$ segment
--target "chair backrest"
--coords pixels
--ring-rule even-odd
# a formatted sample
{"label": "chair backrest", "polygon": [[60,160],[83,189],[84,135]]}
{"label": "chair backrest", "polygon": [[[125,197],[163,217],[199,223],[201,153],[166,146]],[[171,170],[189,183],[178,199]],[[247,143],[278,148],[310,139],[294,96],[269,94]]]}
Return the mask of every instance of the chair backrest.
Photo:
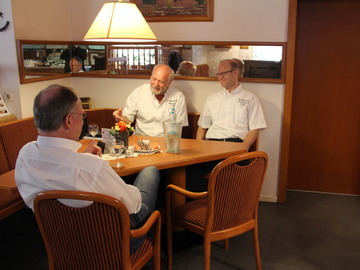
{"label": "chair backrest", "polygon": [[1,133],[0,136],[0,175],[6,172],[10,171],[10,167],[8,161],[3,144],[1,136]]}
{"label": "chair backrest", "polygon": [[207,226],[206,230],[213,231],[217,231],[235,227],[253,219],[257,218],[257,209],[262,185],[267,167],[267,157],[266,153],[257,151],[237,155],[229,158],[219,163],[213,170],[209,178],[208,191],[208,201]]}
{"label": "chair backrest", "polygon": [[191,138],[195,139],[196,137],[197,130],[198,126],[198,122],[200,115],[199,113],[188,113],[188,123],[189,125],[185,127],[183,127],[182,134],[182,138]]}
{"label": "chair backrest", "polygon": [[15,169],[15,165],[20,149],[26,144],[37,139],[38,133],[37,129],[35,125],[33,117],[27,118],[0,125],[0,134],[3,144],[6,155],[7,156],[10,169]]}
{"label": "chair backrest", "polygon": [[[50,269],[131,269],[130,264],[130,220],[128,212],[125,206],[118,200],[109,196],[95,193],[76,191],[61,191],[53,190],[43,192],[37,195],[34,202],[34,211],[46,248],[48,256]],[[83,207],[70,207],[61,202],[57,199],[64,199],[88,201],[93,201],[90,205]]]}
{"label": "chair backrest", "polygon": [[100,109],[89,109],[85,110],[87,113],[87,122],[88,124],[93,123],[97,123],[99,126],[101,132],[101,128],[111,128],[111,126],[114,126],[115,122],[116,122],[112,114],[116,109],[114,108],[104,108]]}

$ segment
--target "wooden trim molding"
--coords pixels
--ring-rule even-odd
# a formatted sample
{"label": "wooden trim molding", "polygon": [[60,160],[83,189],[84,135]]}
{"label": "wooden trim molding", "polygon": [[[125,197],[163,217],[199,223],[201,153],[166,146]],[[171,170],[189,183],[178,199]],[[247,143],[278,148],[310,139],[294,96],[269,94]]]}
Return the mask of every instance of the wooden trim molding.
{"label": "wooden trim molding", "polygon": [[282,143],[281,147],[280,168],[278,190],[278,202],[283,204],[286,200],[286,192],[288,172],[288,166],[289,154],[290,140],[291,116],[292,108],[293,88],[294,78],[295,56],[296,36],[296,32],[297,10],[298,0],[289,0],[288,30],[287,51],[286,75],[285,90],[284,105],[284,109],[282,131]]}

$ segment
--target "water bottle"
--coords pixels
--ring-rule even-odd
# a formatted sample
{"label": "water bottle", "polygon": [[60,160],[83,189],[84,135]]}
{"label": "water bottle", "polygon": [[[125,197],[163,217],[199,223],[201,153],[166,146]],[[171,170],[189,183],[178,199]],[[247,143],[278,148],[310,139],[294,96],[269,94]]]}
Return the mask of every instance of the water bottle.
{"label": "water bottle", "polygon": [[170,104],[169,119],[169,125],[166,136],[166,147],[168,152],[177,153],[179,150],[179,136],[177,123],[176,118],[175,104]]}

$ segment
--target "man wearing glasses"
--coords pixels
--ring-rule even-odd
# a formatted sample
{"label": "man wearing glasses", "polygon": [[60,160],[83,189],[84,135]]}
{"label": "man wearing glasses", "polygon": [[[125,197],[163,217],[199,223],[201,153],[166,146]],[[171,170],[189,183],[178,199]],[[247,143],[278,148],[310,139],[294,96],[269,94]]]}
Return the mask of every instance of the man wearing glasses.
{"label": "man wearing glasses", "polygon": [[[223,89],[213,94],[208,97],[198,122],[198,127],[196,139],[216,140],[217,141],[237,142],[248,149],[256,140],[259,134],[259,130],[267,127],[261,105],[257,97],[252,93],[244,89],[239,82],[238,78],[243,76],[243,65],[239,66],[237,62],[233,59],[225,59],[220,62],[218,66],[216,75]],[[187,166],[187,181],[186,185],[189,190],[198,192],[207,190],[207,176],[221,160],[214,161]]]}
{"label": "man wearing glasses", "polygon": [[225,59],[220,62],[218,66],[216,75],[223,89],[215,93],[207,98],[205,105],[198,122],[197,139],[201,139],[236,142],[242,143],[248,149],[255,142],[258,137],[260,129],[266,128],[266,122],[259,99],[252,93],[244,89],[238,80],[239,76],[239,67],[235,60],[229,59]]}
{"label": "man wearing glasses", "polygon": [[[131,227],[136,228],[142,224],[155,208],[158,187],[160,176],[158,169],[152,166],[144,168],[139,174],[132,185],[126,184],[109,165],[108,161],[101,158],[101,150],[92,142],[82,154],[77,152],[81,145],[78,140],[86,115],[82,108],[81,101],[72,89],[59,85],[51,85],[39,93],[35,98],[33,109],[35,123],[39,133],[37,140],[27,144],[21,149],[16,163],[15,178],[19,191],[27,206],[33,209],[34,197],[40,192],[46,190],[75,190],[100,193],[108,195],[118,199],[125,205],[130,215]],[[69,201],[65,204],[76,207],[85,206],[78,201]],[[133,248],[137,247],[141,242],[131,244]]]}

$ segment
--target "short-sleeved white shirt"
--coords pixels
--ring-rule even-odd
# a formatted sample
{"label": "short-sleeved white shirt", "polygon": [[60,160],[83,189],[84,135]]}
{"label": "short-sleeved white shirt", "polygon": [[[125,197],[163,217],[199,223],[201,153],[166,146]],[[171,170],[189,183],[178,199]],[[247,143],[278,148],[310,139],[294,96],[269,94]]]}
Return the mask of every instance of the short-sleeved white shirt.
{"label": "short-sleeved white shirt", "polygon": [[206,139],[213,138],[221,139],[230,138],[239,138],[244,140],[247,134],[250,130],[266,128],[266,122],[259,99],[252,93],[244,89],[239,84],[239,86],[230,93],[230,92],[224,89],[209,96],[206,101],[203,111],[200,116],[198,124],[201,128],[208,129],[206,135]]}
{"label": "short-sleeved white shirt", "polygon": [[[87,153],[78,153],[77,151],[81,144],[77,142],[68,139],[51,137],[38,136],[38,140],[27,144],[21,149],[16,163],[15,174],[15,178],[18,189],[27,206],[33,209],[33,203],[36,195],[40,192],[47,190],[75,190],[99,193],[111,196],[118,199],[123,202],[130,214],[137,213],[141,207],[141,197],[139,189],[135,186],[126,184],[115,172],[106,161],[95,155]],[[66,200],[68,204],[74,207],[84,206],[86,204],[75,201]]]}
{"label": "short-sleeved white shirt", "polygon": [[163,119],[168,116],[170,109],[170,103],[175,101],[175,107],[177,120],[182,121],[182,126],[188,126],[188,118],[185,98],[182,92],[175,88],[170,86],[165,93],[163,100],[159,103],[155,96],[151,93],[150,84],[145,84],[135,89],[129,96],[122,113],[132,122],[136,119],[135,134],[153,136],[163,136],[163,128],[162,121],[167,119]]}

